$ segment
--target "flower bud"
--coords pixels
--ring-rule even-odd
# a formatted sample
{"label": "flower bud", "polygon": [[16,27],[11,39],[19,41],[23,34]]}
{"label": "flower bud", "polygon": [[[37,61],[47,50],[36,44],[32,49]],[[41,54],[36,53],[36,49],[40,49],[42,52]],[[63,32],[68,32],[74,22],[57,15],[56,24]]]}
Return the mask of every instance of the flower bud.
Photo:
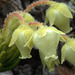
{"label": "flower bud", "polygon": [[24,13],[26,12],[23,13],[22,11],[22,14],[21,14],[23,17],[26,23],[27,22],[34,22],[35,21],[32,15],[28,13]]}
{"label": "flower bud", "polygon": [[69,19],[72,18],[73,18],[71,13],[70,10],[69,10],[67,5],[63,3],[56,3],[56,4],[48,8],[46,12],[46,16],[47,20],[49,20],[51,26],[54,25],[64,32],[67,33],[71,31],[73,29],[71,28],[70,27]]}
{"label": "flower bud", "polygon": [[58,30],[53,27],[42,27],[39,29],[38,30],[34,35],[33,38],[33,42],[35,46],[39,49],[40,57],[43,64],[45,67],[45,63],[49,69],[49,71],[53,71],[54,69],[54,65],[57,64],[58,66],[58,58],[56,50],[60,39],[60,34],[65,34],[63,33],[62,32]]}
{"label": "flower bud", "polygon": [[[34,30],[29,27],[30,26],[21,25],[23,26],[18,27],[13,33],[11,41],[9,45],[10,46],[14,44],[16,44],[16,45],[18,48],[21,54],[21,58],[20,56],[21,59],[31,58],[31,57],[30,53],[33,46],[32,37],[33,31]],[[25,45],[25,46],[24,47],[24,45]]]}
{"label": "flower bud", "polygon": [[62,47],[62,56],[61,63],[63,63],[66,59],[68,61],[75,66],[75,57],[74,59],[75,55],[75,39],[69,39],[66,44]]}

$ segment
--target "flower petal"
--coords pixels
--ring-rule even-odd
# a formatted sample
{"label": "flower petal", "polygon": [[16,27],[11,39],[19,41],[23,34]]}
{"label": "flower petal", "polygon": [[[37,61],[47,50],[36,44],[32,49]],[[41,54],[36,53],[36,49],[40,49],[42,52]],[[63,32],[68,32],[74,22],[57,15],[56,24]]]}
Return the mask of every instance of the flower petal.
{"label": "flower petal", "polygon": [[67,18],[59,12],[57,10],[55,14],[56,14],[56,16],[54,24],[56,26],[61,30],[66,33],[70,32],[72,29],[70,26],[69,18]]}
{"label": "flower petal", "polygon": [[47,19],[48,18],[50,25],[51,27],[54,23],[55,19],[55,9],[54,9],[50,7],[50,8],[47,9],[46,14]]}
{"label": "flower petal", "polygon": [[16,41],[19,35],[20,30],[18,29],[16,29],[13,33],[11,41],[9,44],[9,47],[13,45]]}
{"label": "flower petal", "polygon": [[73,17],[67,5],[63,3],[58,3],[58,5],[57,3],[55,7],[56,9],[57,10],[62,14],[68,18],[73,18]]}
{"label": "flower petal", "polygon": [[50,72],[53,71],[54,71],[55,63],[57,63],[57,66],[59,62],[58,57],[58,56],[53,55],[51,56],[47,56],[45,57],[45,61],[47,65],[47,67],[48,67]]}

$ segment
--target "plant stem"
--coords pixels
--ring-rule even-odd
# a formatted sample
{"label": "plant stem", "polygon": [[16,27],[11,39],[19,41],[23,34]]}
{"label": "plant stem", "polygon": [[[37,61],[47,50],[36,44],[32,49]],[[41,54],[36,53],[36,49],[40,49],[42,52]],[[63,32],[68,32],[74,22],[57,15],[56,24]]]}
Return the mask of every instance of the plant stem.
{"label": "plant stem", "polygon": [[31,22],[27,25],[34,26],[43,27],[43,24],[38,22]]}
{"label": "plant stem", "polygon": [[8,23],[11,18],[12,21],[12,17],[17,17],[21,23],[21,24],[25,24],[25,22],[23,18],[19,13],[15,12],[14,12],[10,14],[9,14],[5,21],[5,23],[2,33],[3,35],[6,29],[7,29]]}
{"label": "plant stem", "polygon": [[45,4],[52,5],[56,3],[57,2],[51,1],[38,1],[31,4],[31,5],[26,8],[25,12],[29,12],[30,10],[36,6],[43,4]]}
{"label": "plant stem", "polygon": [[66,40],[71,39],[66,35],[62,35],[62,37]]}

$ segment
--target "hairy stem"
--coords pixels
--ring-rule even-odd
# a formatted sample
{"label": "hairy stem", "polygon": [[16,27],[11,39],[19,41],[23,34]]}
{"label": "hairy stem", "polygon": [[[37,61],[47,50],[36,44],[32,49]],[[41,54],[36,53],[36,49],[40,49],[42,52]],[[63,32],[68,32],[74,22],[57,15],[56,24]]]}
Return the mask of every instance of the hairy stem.
{"label": "hairy stem", "polygon": [[44,24],[37,22],[31,22],[27,25],[34,26],[42,27],[43,25]]}
{"label": "hairy stem", "polygon": [[45,4],[52,5],[56,3],[53,1],[38,1],[31,4],[31,5],[26,8],[25,12],[29,12],[30,10],[36,6],[43,4]]}
{"label": "hairy stem", "polygon": [[23,18],[19,13],[15,12],[14,12],[10,14],[9,14],[5,21],[5,23],[2,34],[4,34],[7,28],[8,23],[11,18],[12,20],[12,17],[16,17],[20,20],[21,24],[25,24],[25,22]]}

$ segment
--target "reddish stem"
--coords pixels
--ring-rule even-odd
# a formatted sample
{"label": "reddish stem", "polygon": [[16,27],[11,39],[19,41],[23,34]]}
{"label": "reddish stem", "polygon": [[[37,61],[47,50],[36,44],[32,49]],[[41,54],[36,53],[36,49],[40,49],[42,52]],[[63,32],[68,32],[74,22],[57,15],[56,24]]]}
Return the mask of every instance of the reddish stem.
{"label": "reddish stem", "polygon": [[38,1],[31,4],[31,5],[26,8],[25,12],[28,12],[34,7],[41,4],[47,4],[51,5],[55,3],[56,2],[50,1]]}
{"label": "reddish stem", "polygon": [[31,25],[41,27],[44,25],[42,23],[36,22],[31,22],[27,25],[33,26]]}
{"label": "reddish stem", "polygon": [[9,20],[13,18],[11,17],[16,17],[20,20],[21,24],[25,24],[25,22],[22,16],[17,12],[12,12],[14,13],[9,14],[5,21],[5,26],[4,24],[3,33],[2,31],[3,35],[7,27]]}

